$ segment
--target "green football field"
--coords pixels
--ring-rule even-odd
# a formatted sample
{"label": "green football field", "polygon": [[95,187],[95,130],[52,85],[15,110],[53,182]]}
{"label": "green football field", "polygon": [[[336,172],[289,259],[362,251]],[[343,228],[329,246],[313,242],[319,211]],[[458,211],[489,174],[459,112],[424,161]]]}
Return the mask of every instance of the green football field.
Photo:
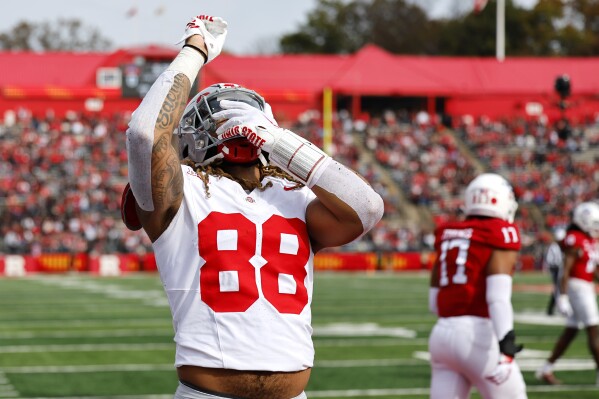
{"label": "green football field", "polygon": [[[174,347],[169,309],[157,274],[139,274],[115,278],[106,278],[77,275],[38,276],[18,279],[0,278],[0,398],[112,398],[171,399],[176,386],[176,376],[173,366]],[[412,273],[376,274],[316,273],[313,306],[313,319],[316,360],[307,392],[309,398],[427,398],[430,374],[426,341],[435,318],[427,311],[428,275]],[[548,297],[548,276],[543,274],[516,274],[513,298],[518,339],[525,347],[518,357],[528,388],[528,398],[599,398],[599,388],[595,387],[595,368],[586,347],[586,337],[581,333],[557,367],[557,376],[566,383],[559,387],[545,386],[534,379],[534,371],[547,356],[562,327],[562,317],[546,317],[544,312]]]}

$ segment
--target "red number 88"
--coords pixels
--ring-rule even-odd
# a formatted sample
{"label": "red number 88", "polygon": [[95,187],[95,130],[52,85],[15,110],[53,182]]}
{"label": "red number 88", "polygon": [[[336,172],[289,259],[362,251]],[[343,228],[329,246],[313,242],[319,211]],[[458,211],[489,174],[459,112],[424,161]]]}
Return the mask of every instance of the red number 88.
{"label": "red number 88", "polygon": [[[228,214],[213,212],[198,224],[199,246],[199,253],[206,262],[201,268],[200,277],[200,289],[202,300],[216,312],[244,312],[259,299],[255,267],[250,261],[257,255],[257,226],[251,221],[241,214]],[[281,313],[300,314],[308,302],[308,293],[304,283],[307,274],[306,265],[310,256],[309,238],[304,221],[296,218],[288,219],[274,214],[262,225],[261,256],[267,262],[260,269],[261,288],[265,299]],[[238,291],[220,291],[220,272],[236,271],[238,283]],[[225,230],[235,230],[237,235],[236,243],[231,248],[219,249],[218,234]],[[295,284],[295,293],[281,293],[280,280],[291,276]],[[297,245],[289,251],[283,243],[285,235],[297,238]]]}

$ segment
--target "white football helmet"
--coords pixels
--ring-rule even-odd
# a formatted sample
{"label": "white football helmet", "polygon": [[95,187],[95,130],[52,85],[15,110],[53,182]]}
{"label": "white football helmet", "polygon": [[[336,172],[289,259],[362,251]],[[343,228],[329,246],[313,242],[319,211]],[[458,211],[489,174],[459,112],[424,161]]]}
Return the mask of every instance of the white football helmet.
{"label": "white football helmet", "polygon": [[572,222],[585,232],[595,238],[599,238],[599,204],[595,202],[583,202],[576,206],[573,212],[572,218]]}
{"label": "white football helmet", "polygon": [[485,173],[478,176],[472,180],[465,190],[464,205],[464,211],[467,216],[474,215],[498,218],[513,223],[518,206],[512,187],[508,181],[503,177],[497,174],[491,173]]}
{"label": "white football helmet", "polygon": [[185,109],[178,127],[174,132],[178,137],[179,155],[181,159],[189,158],[197,165],[206,165],[217,159],[221,158],[234,163],[249,163],[258,159],[261,152],[244,137],[236,136],[223,140],[218,139],[216,135],[217,126],[211,115],[221,110],[220,101],[227,100],[243,102],[268,113],[272,113],[269,106],[261,96],[255,92],[233,83],[219,83],[209,86],[201,91],[190,100]]}

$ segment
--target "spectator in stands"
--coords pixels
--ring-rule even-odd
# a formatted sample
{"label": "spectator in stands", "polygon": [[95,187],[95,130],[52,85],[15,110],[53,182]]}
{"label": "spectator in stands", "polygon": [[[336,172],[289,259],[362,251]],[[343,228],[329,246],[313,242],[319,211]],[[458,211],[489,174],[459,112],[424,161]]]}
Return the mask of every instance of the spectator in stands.
{"label": "spectator in stands", "polygon": [[[203,90],[185,105],[191,86],[201,67],[220,54],[227,32],[227,23],[220,18],[200,15],[186,26],[183,49],[152,86],[134,114],[127,130],[130,190],[125,190],[123,214],[126,224],[133,228],[142,227],[152,241],[158,267],[172,311],[176,345],[176,366],[180,382],[174,398],[307,398],[303,391],[309,379],[314,356],[311,329],[310,303],[312,296],[314,253],[324,248],[343,245],[368,232],[382,217],[384,203],[381,198],[359,175],[331,158],[309,141],[277,125],[268,106],[257,93],[230,83],[213,85]],[[171,145],[172,136],[179,142]]]}
{"label": "spectator in stands", "polygon": [[560,289],[559,289],[563,260],[561,246],[561,242],[565,236],[565,230],[559,228],[554,234],[553,239],[545,252],[543,259],[543,270],[549,271],[553,287],[550,297],[547,309],[547,315],[553,315],[556,301],[560,294]]}
{"label": "spectator in stands", "polygon": [[524,379],[514,357],[523,347],[515,343],[511,298],[512,286],[512,275],[515,269],[521,244],[518,227],[512,223],[518,206],[510,184],[498,174],[480,174],[465,189],[464,204],[465,220],[445,224],[437,228],[435,246],[437,257],[432,271],[429,295],[429,309],[440,317],[430,334],[429,343],[432,370],[430,397],[434,399],[454,398],[469,399],[472,386],[476,387],[483,398],[504,398],[519,399],[527,397]]}
{"label": "spectator in stands", "polygon": [[[544,230],[565,228],[569,222],[567,215],[576,203],[592,200],[599,191],[599,159],[595,154],[599,146],[599,117],[592,117],[580,122],[573,120],[569,146],[562,142],[547,118],[529,119],[514,117],[497,120],[466,118],[455,132],[444,129],[431,118],[430,124],[419,124],[416,116],[411,120],[407,111],[385,111],[383,116],[352,120],[347,112],[340,112],[334,119],[334,131],[331,155],[367,178],[385,201],[385,219],[359,240],[328,251],[422,250],[423,225],[406,224],[401,214],[403,201],[410,201],[425,214],[431,213],[435,223],[440,225],[457,207],[461,189],[480,168],[505,173],[513,184],[521,205],[517,220],[523,239],[522,253],[541,259],[540,235]],[[18,254],[64,251],[71,253],[151,252],[151,243],[144,233],[128,231],[118,220],[118,202],[127,178],[124,130],[130,118],[130,112],[120,112],[109,115],[67,113],[66,117],[59,117],[50,112],[43,116],[34,116],[26,108],[7,113],[0,125],[0,213],[0,252]],[[323,141],[321,114],[313,110],[305,113],[298,121],[286,121],[286,126],[319,146]],[[398,189],[406,196],[400,200]]]}
{"label": "spectator in stands", "polygon": [[566,326],[556,343],[550,356],[547,361],[535,374],[537,378],[551,385],[558,385],[562,382],[556,378],[553,372],[555,362],[564,354],[568,347],[577,335],[580,328],[584,327],[586,331],[589,349],[597,367],[596,385],[599,386],[599,336],[598,332],[599,318],[599,313],[593,279],[598,278],[597,267],[599,260],[599,204],[595,202],[585,202],[577,205],[572,214],[572,221],[562,242],[562,247],[564,255],[563,268],[560,284],[560,294],[556,302],[557,309],[563,315],[567,317]]}

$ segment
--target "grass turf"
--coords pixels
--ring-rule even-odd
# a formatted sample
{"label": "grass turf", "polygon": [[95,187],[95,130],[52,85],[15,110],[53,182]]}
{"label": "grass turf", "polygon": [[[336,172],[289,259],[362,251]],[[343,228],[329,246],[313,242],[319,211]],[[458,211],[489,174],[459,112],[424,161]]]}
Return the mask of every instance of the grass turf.
{"label": "grass turf", "polygon": [[[176,375],[172,366],[174,353],[171,319],[161,284],[156,274],[139,274],[113,278],[102,278],[78,274],[39,276],[18,279],[0,278],[0,398],[115,398],[164,399],[171,398],[176,386]],[[316,273],[313,303],[313,318],[316,362],[307,391],[309,398],[427,398],[430,370],[426,357],[428,335],[435,319],[427,310],[428,273]],[[516,274],[513,298],[518,338],[526,347],[519,360],[527,384],[529,398],[597,398],[599,388],[594,387],[595,372],[583,332],[576,340],[559,364],[570,365],[571,370],[557,370],[558,375],[567,385],[549,388],[534,379],[533,371],[546,357],[562,328],[562,318],[544,316],[549,293],[549,276],[540,273]]]}

